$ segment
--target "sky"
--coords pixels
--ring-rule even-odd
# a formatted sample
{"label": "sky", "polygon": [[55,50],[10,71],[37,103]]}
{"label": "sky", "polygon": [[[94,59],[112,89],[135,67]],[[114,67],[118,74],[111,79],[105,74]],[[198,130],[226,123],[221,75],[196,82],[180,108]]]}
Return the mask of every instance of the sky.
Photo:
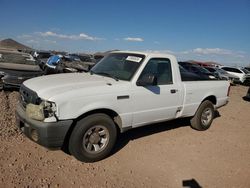
{"label": "sky", "polygon": [[0,40],[8,38],[11,38],[36,49],[49,50],[62,50],[70,52],[92,52],[112,50],[114,49],[144,51],[174,54],[178,60],[187,60],[214,61],[228,65],[243,66],[250,65],[250,0],[156,0],[152,1],[140,0],[118,0],[114,1],[108,0],[73,0],[69,1],[49,0],[0,0]]}

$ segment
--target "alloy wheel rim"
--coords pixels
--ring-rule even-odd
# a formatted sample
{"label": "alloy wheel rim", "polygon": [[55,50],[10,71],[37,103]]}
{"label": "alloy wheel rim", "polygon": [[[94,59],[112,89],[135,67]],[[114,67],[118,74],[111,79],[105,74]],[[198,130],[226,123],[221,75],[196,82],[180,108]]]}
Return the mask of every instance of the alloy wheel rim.
{"label": "alloy wheel rim", "polygon": [[206,108],[202,113],[201,117],[201,121],[204,126],[208,126],[212,119],[212,112],[211,108]]}
{"label": "alloy wheel rim", "polygon": [[102,125],[95,125],[88,129],[84,135],[82,145],[83,143],[83,148],[89,153],[95,154],[100,152],[104,150],[106,147],[109,141],[109,132],[107,128]]}

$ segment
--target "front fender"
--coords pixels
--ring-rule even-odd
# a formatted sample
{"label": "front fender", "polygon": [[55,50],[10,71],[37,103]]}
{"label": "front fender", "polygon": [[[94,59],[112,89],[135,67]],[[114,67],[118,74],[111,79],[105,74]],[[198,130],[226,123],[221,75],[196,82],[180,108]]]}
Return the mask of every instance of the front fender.
{"label": "front fender", "polygon": [[121,128],[122,127],[124,127],[131,126],[132,122],[132,114],[130,106],[130,100],[117,100],[117,98],[113,95],[103,95],[98,97],[94,96],[86,97],[84,98],[72,99],[59,104],[58,105],[58,119],[62,120],[69,119],[76,119],[81,116],[91,111],[102,109],[105,109],[113,111],[120,116],[122,124]]}

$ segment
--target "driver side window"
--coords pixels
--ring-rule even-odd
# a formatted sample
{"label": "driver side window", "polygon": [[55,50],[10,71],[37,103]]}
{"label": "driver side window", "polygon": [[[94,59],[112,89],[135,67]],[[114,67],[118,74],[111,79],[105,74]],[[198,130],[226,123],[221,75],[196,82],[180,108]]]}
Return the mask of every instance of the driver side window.
{"label": "driver side window", "polygon": [[172,77],[172,73],[170,60],[165,58],[152,58],[154,59],[150,59],[146,66],[145,65],[144,69],[141,74],[139,78],[139,79],[143,77],[143,75],[148,74],[149,74],[153,75],[156,79],[157,86],[158,85],[164,85],[173,84]]}

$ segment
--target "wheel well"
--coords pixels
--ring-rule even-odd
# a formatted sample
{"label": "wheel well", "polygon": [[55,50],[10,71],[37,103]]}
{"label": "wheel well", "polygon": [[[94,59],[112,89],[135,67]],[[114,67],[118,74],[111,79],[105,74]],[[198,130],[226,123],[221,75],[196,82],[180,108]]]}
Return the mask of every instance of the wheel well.
{"label": "wheel well", "polygon": [[217,102],[217,101],[215,96],[209,96],[205,98],[202,102],[206,100],[211,101],[215,106]]}
{"label": "wheel well", "polygon": [[67,154],[68,152],[68,144],[70,136],[73,130],[76,125],[77,121],[86,117],[92,114],[101,113],[108,115],[114,122],[116,126],[117,130],[117,131],[121,132],[122,128],[122,122],[120,117],[115,111],[108,109],[96,109],[98,110],[93,110],[85,113],[80,116],[74,120],[67,133],[65,137],[64,142],[62,148]]}
{"label": "wheel well", "polygon": [[[121,120],[119,115],[115,111],[108,109],[96,109],[98,110],[93,110],[85,113],[77,118],[76,119],[75,121],[77,121],[86,117],[92,114],[101,113],[108,115],[110,118],[114,120],[114,121],[117,125],[118,126],[121,128],[122,124],[121,126]],[[116,119],[120,119],[119,121]]]}

